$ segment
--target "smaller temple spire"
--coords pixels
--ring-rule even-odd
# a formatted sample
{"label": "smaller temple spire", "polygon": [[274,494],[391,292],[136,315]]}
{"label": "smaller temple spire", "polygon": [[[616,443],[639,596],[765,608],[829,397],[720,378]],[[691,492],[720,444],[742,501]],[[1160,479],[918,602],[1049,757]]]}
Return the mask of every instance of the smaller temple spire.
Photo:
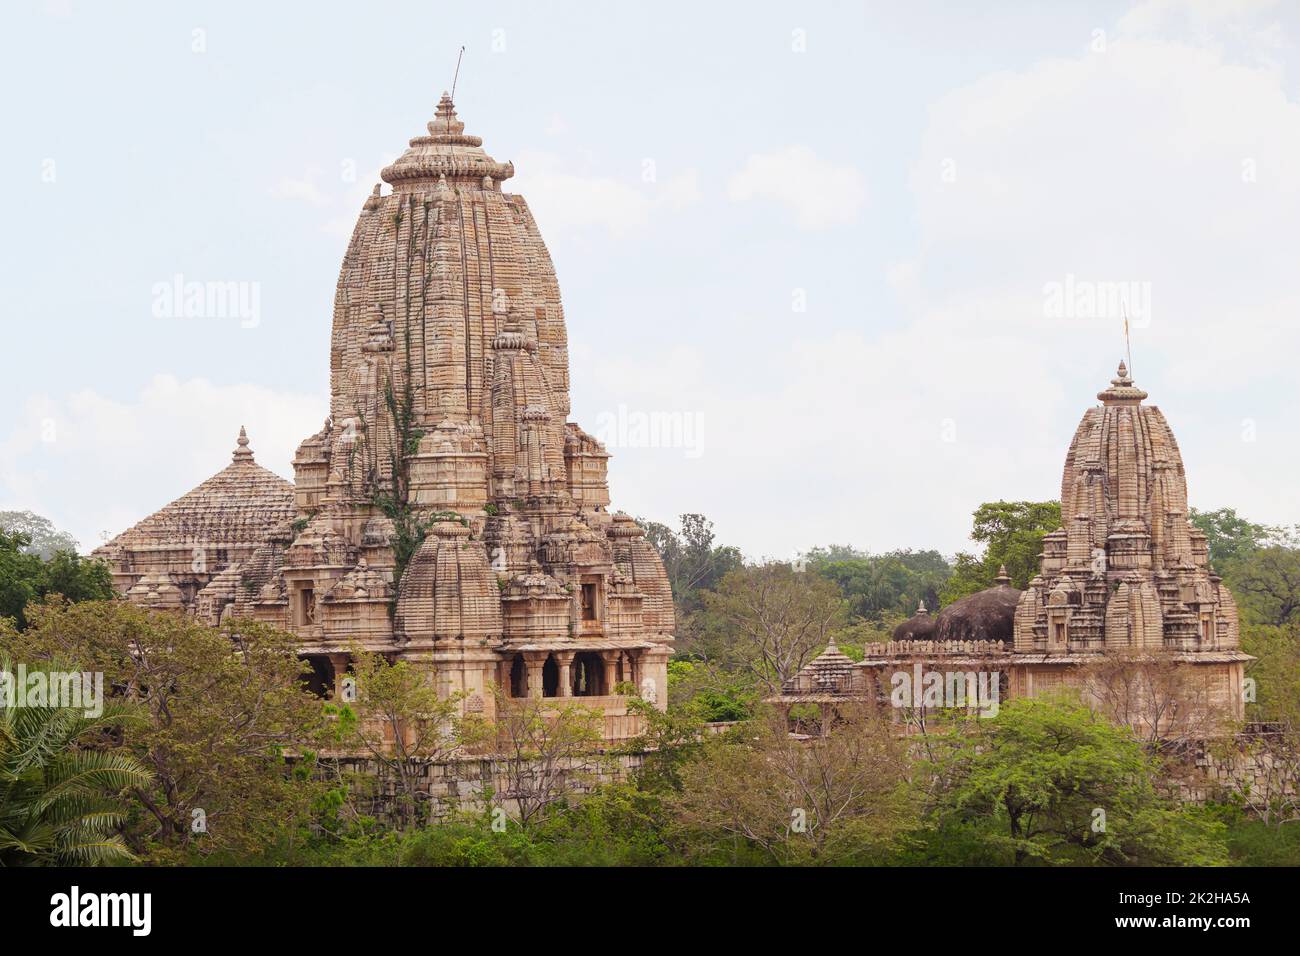
{"label": "smaller temple spire", "polygon": [[236,462],[243,461],[253,461],[253,453],[249,446],[249,440],[246,433],[245,427],[241,425],[236,449],[233,451],[232,460]]}
{"label": "smaller temple spire", "polygon": [[916,615],[928,615],[928,609],[923,599],[921,599],[918,604]]}
{"label": "smaller temple spire", "polygon": [[995,585],[1000,586],[1010,586],[1011,580],[1007,572],[1005,564],[1001,564],[995,580]]}

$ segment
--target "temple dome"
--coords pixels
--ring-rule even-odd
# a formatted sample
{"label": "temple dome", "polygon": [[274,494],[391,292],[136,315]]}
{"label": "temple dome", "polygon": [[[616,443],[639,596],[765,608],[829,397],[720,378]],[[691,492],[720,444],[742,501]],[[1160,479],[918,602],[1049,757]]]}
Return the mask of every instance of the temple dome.
{"label": "temple dome", "polygon": [[994,586],[963,598],[944,608],[937,617],[934,638],[943,641],[1004,641],[1009,648],[1013,640],[1015,612],[1022,592],[1012,586],[1004,565],[1000,570]]}
{"label": "temple dome", "polygon": [[430,646],[443,641],[499,641],[503,632],[499,586],[482,544],[471,540],[469,529],[457,521],[445,520],[437,523],[411,559],[400,578],[394,625],[395,635],[409,645]]}
{"label": "temple dome", "polygon": [[934,639],[937,626],[935,618],[929,614],[928,610],[922,600],[913,616],[896,626],[892,633],[892,639],[897,640],[929,640]]}

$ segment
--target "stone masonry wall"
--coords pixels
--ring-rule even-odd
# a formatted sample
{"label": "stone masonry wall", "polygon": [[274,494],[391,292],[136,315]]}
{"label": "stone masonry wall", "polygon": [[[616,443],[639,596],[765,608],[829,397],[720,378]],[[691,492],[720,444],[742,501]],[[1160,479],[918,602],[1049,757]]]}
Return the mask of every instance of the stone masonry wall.
{"label": "stone masonry wall", "polygon": [[[428,818],[434,822],[444,820],[458,812],[481,812],[485,809],[484,794],[489,789],[493,795],[492,805],[502,807],[512,818],[518,814],[518,804],[511,790],[510,759],[503,757],[464,756],[422,766],[419,771],[419,790],[428,797]],[[374,787],[359,794],[362,812],[388,823],[394,823],[401,782],[378,761],[363,755],[321,756],[318,774],[330,780],[358,776],[372,780]],[[602,785],[624,781],[642,765],[642,754],[599,754],[583,759],[572,759],[560,764],[563,782],[557,789],[580,796]]]}

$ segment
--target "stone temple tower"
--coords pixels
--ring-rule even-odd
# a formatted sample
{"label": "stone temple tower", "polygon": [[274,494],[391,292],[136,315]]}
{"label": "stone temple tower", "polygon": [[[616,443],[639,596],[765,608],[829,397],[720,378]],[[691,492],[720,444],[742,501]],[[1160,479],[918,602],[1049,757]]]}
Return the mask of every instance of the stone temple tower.
{"label": "stone temple tower", "polygon": [[1239,646],[1238,617],[1231,594],[1209,566],[1207,540],[1188,520],[1187,490],[1183,464],[1174,435],[1158,407],[1142,404],[1148,393],[1136,388],[1122,362],[1115,380],[1097,396],[1103,403],[1086,411],[1067,453],[1061,489],[1062,527],[1045,538],[1040,572],[1020,599],[1015,626],[1015,650],[1057,652],[1134,648],[1160,648],[1185,652],[1232,650]]}
{"label": "stone temple tower", "polygon": [[1109,387],[1097,394],[1101,404],[1086,411],[1067,452],[1061,488],[1062,527],[1045,537],[1040,571],[1020,597],[1014,620],[1014,651],[1059,659],[1095,653],[1168,651],[1191,663],[1204,664],[1222,672],[1221,693],[1233,712],[1240,708],[1241,665],[1250,658],[1240,652],[1238,613],[1231,593],[1209,565],[1207,537],[1190,523],[1184,467],[1174,435],[1158,407],[1142,404],[1148,394],[1135,386],[1123,362]]}
{"label": "stone temple tower", "polygon": [[570,420],[567,336],[556,274],[525,199],[502,191],[514,165],[494,160],[459,119],[446,93],[426,129],[382,175],[392,191],[384,196],[379,185],[365,202],[345,255],[336,290],[330,353],[330,414],[321,430],[301,443],[294,460],[293,519],[273,526],[253,552],[220,571],[220,585],[202,603],[210,621],[232,614],[274,622],[297,634],[323,688],[343,674],[351,645],[428,665],[443,691],[460,694],[468,710],[491,710],[494,685],[512,696],[594,698],[605,710],[608,737],[634,733],[625,702],[632,691],[666,706],[666,665],[673,640],[674,618],[670,588],[661,561],[634,520],[608,511],[607,454],[601,444]]}

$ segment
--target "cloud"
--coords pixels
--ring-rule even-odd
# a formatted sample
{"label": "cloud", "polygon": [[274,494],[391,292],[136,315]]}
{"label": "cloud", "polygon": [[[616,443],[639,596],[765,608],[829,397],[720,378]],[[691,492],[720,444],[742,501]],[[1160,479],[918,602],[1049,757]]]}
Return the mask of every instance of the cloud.
{"label": "cloud", "polygon": [[35,395],[20,408],[9,433],[0,438],[0,509],[28,509],[44,515],[78,538],[84,550],[98,546],[103,531],[114,535],[187,491],[228,464],[241,425],[246,426],[258,463],[292,480],[291,458],[301,440],[318,430],[329,408],[326,398],[247,384],[218,385],[204,379],[179,380],[172,375],[156,375],[136,396],[121,401],[87,389],[59,396]]}
{"label": "cloud", "polygon": [[701,199],[697,170],[684,169],[659,182],[643,182],[638,179],[594,175],[576,170],[559,154],[542,151],[526,151],[516,160],[517,178],[508,188],[524,195],[549,234],[564,230],[604,229],[611,237],[622,238],[649,225],[658,210],[679,211]]}
{"label": "cloud", "polygon": [[[1272,60],[1280,38],[1254,5],[1216,6],[1199,19],[1159,4],[1110,35],[1104,54],[1089,51],[1037,61],[1024,70],[991,72],[931,103],[909,180],[917,229],[880,269],[887,299],[858,331],[827,332],[823,316],[810,314],[793,341],[778,342],[755,324],[726,362],[744,373],[725,375],[714,362],[680,362],[668,348],[635,361],[659,364],[664,383],[612,366],[593,407],[663,408],[663,396],[703,417],[704,453],[689,462],[670,449],[614,449],[610,478],[615,494],[653,517],[703,509],[717,524],[721,540],[776,557],[832,540],[875,549],[909,546],[969,549],[970,514],[983,500],[1056,498],[1065,452],[1077,423],[1124,353],[1120,316],[1068,322],[1045,314],[1044,285],[1067,278],[1152,284],[1152,323],[1133,334],[1137,379],[1170,419],[1187,468],[1191,499],[1198,507],[1234,506],[1257,521],[1300,522],[1289,476],[1300,470],[1300,446],[1292,440],[1294,357],[1300,350],[1299,298],[1294,283],[1294,223],[1300,220],[1300,109]],[[747,164],[748,178],[731,184],[732,198],[773,198],[759,184],[788,189],[788,204],[833,193],[788,159]]]}
{"label": "cloud", "polygon": [[797,224],[803,229],[816,230],[854,222],[867,200],[867,191],[859,172],[851,166],[839,166],[822,160],[807,146],[795,145],[773,153],[750,155],[742,168],[728,179],[726,190],[728,198],[734,201],[769,200],[785,206],[795,215]]}
{"label": "cloud", "polygon": [[318,184],[321,175],[319,169],[310,169],[303,177],[283,177],[271,188],[270,193],[274,198],[289,201],[306,203],[315,206],[324,206],[330,204],[330,198],[325,195]]}

